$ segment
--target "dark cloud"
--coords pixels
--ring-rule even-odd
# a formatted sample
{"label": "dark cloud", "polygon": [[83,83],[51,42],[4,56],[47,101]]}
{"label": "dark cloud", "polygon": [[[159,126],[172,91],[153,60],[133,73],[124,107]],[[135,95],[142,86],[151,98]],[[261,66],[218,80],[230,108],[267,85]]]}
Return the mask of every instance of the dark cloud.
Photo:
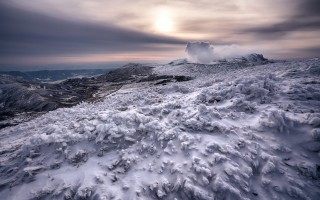
{"label": "dark cloud", "polygon": [[298,0],[291,3],[296,3],[296,10],[292,11],[292,14],[288,18],[283,20],[282,22],[273,24],[268,26],[261,26],[243,29],[241,33],[250,33],[264,39],[271,39],[278,38],[284,36],[293,31],[320,31],[320,0]]}
{"label": "dark cloud", "polygon": [[304,17],[320,17],[320,1],[318,0],[300,0],[298,6],[297,12],[297,16]]}
{"label": "dark cloud", "polygon": [[305,31],[320,30],[320,23],[318,19],[292,19],[286,21],[269,26],[257,27],[245,29],[244,33],[252,33],[257,35],[266,39],[273,39],[279,37],[284,36],[288,33],[292,32],[293,31]]}
{"label": "dark cloud", "polygon": [[104,25],[91,23],[63,20],[42,15],[26,11],[0,2],[0,56],[21,56],[44,55],[67,55],[87,53],[103,53],[125,51],[137,51],[157,49],[158,44],[186,44],[182,40],[154,35],[121,28],[111,25]]}
{"label": "dark cloud", "polygon": [[304,54],[308,57],[319,57],[320,53],[320,47],[314,47],[310,48],[300,49],[299,52],[304,52]]}

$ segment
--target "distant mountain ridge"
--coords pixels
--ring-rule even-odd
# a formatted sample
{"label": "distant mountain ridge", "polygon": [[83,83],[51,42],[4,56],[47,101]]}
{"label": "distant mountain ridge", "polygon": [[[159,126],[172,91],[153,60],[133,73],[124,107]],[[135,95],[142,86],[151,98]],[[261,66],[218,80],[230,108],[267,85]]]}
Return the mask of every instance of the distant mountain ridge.
{"label": "distant mountain ridge", "polygon": [[[253,53],[243,56],[242,56],[230,58],[219,59],[209,63],[207,65],[215,64],[220,63],[227,63],[225,62],[232,63],[248,63],[248,62],[256,64],[266,64],[271,62],[273,62],[263,56],[262,54]],[[201,64],[201,63],[194,62],[190,61],[186,58],[181,58],[183,59],[177,59],[170,62],[169,63],[169,64],[174,66],[177,65],[181,65],[194,63]]]}
{"label": "distant mountain ridge", "polygon": [[70,78],[89,77],[100,75],[101,75],[108,72],[112,70],[113,69],[79,69],[75,70],[49,70],[29,71],[6,71],[0,72],[0,74],[5,74],[17,77],[20,77],[27,80],[34,80],[42,82],[49,82],[60,81],[65,80]]}

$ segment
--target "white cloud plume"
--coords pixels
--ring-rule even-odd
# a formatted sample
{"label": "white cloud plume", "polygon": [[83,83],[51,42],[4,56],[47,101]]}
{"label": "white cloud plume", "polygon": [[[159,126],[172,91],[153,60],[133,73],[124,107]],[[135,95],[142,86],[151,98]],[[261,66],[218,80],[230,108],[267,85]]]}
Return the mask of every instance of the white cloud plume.
{"label": "white cloud plume", "polygon": [[247,48],[236,45],[217,45],[213,46],[210,42],[189,42],[186,47],[186,53],[187,51],[189,61],[194,62],[206,64],[214,61],[227,58],[231,58],[243,56],[244,56],[254,52],[252,51],[247,49]]}

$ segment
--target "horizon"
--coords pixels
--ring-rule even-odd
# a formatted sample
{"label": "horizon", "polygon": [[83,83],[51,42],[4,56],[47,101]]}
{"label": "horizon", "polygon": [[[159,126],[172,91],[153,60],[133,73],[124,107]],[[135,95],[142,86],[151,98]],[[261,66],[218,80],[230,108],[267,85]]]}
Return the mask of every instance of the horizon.
{"label": "horizon", "polygon": [[171,1],[159,0],[145,1],[141,0],[134,2],[126,0],[115,2],[106,2],[98,0],[85,0],[80,2],[73,0],[56,1],[50,0],[33,0],[29,1],[13,0],[0,0],[0,39],[0,71],[10,71],[51,70],[56,67],[67,69],[83,66],[102,65],[112,66],[116,63],[145,62],[165,62],[186,57],[185,48],[188,41],[208,41],[216,47],[246,53],[253,52],[263,54],[266,58],[275,59],[297,59],[318,57],[320,52],[320,40],[318,36],[320,32],[320,3],[316,0],[286,0],[279,2],[272,0],[255,1],[233,0],[226,2],[216,0],[212,1],[203,0],[195,2],[191,1]]}

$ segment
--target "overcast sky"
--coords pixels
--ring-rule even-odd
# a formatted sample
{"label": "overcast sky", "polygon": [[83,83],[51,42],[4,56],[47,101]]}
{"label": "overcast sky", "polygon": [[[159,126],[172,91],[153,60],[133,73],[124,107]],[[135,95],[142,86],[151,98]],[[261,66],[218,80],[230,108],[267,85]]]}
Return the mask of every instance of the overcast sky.
{"label": "overcast sky", "polygon": [[147,61],[167,61],[184,56],[184,49],[187,41],[209,41],[217,45],[235,45],[261,53],[270,58],[298,58],[319,56],[320,50],[320,0],[196,0],[118,0],[114,1],[106,0],[0,0],[0,70],[12,66],[26,66],[62,63],[85,63]]}

